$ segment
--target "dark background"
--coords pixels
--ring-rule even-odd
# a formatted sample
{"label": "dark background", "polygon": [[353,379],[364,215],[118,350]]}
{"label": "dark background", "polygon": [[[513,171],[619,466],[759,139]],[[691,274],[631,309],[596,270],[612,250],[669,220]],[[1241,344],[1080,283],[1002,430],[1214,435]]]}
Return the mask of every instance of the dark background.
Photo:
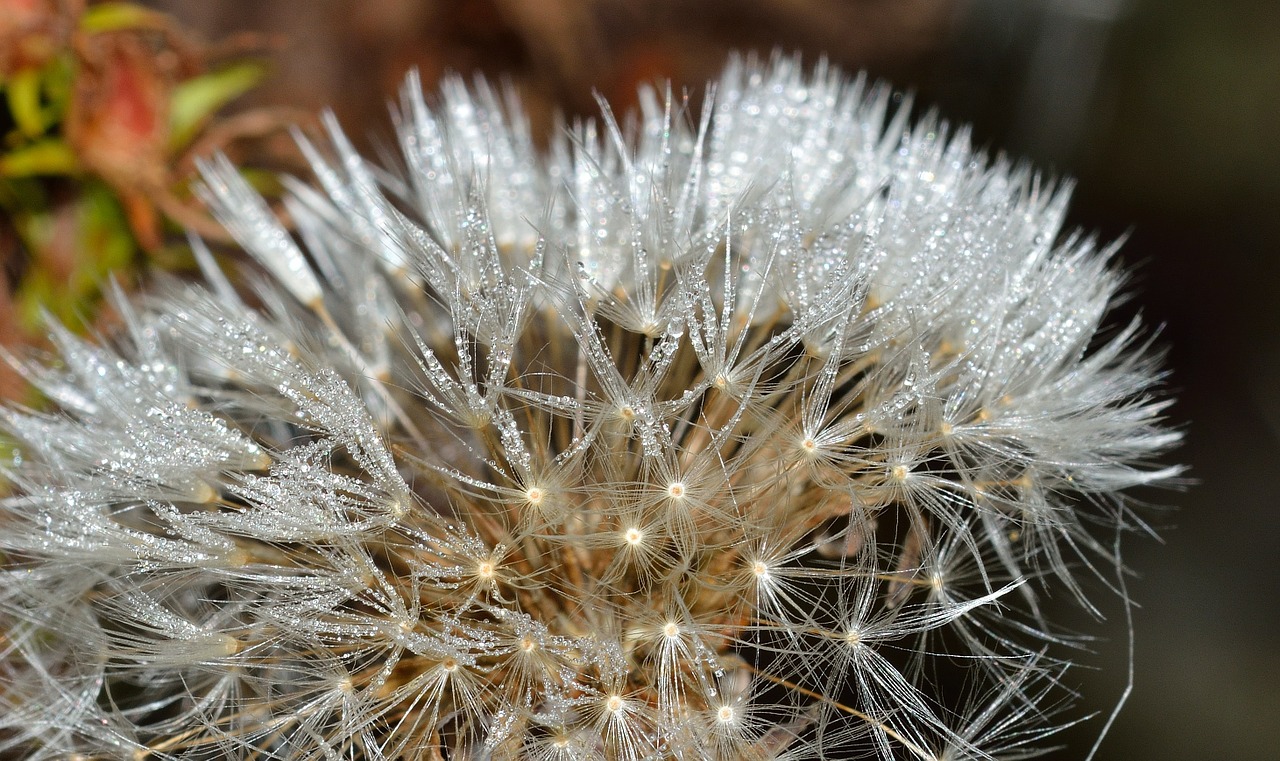
{"label": "dark background", "polygon": [[[1027,158],[1051,173],[1079,179],[1071,222],[1108,240],[1129,234],[1122,256],[1142,311],[1169,347],[1170,388],[1179,399],[1170,416],[1188,435],[1175,459],[1190,464],[1193,486],[1143,497],[1178,509],[1148,511],[1163,540],[1132,538],[1125,556],[1138,575],[1129,586],[1136,601],[1136,691],[1099,753],[1098,759],[1270,759],[1280,752],[1280,615],[1280,516],[1280,301],[1280,7],[1272,0],[1048,0],[1022,3],[1005,0],[705,0],[470,0],[427,2],[384,0],[225,0],[196,3],[153,1],[211,40],[243,29],[280,37],[271,77],[249,102],[335,109],[346,130],[366,147],[391,139],[386,107],[408,67],[418,66],[428,89],[447,70],[505,75],[518,86],[540,131],[551,129],[553,111],[594,114],[593,87],[617,106],[632,102],[636,83],[666,76],[696,92],[719,71],[728,50],[799,51],[809,63],[823,53],[848,70],[864,69],[910,90],[953,120],[973,123],[977,144]],[[1063,736],[1072,746],[1054,758],[1082,758],[1125,683],[1126,635],[1121,611],[1113,605],[1089,670],[1074,671],[1087,706],[1103,715]]]}

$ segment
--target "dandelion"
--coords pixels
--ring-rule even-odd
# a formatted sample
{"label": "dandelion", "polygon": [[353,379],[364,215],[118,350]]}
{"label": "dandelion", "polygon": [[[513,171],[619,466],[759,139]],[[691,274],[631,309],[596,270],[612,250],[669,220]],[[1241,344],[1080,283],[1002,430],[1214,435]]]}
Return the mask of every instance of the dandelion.
{"label": "dandelion", "polygon": [[1138,325],[1103,327],[1124,277],[1110,265],[1114,249],[1061,230],[1070,187],[971,150],[967,134],[930,115],[910,124],[907,105],[885,87],[781,57],[733,61],[698,111],[669,91],[643,90],[638,115],[578,123],[540,154],[515,99],[451,79],[431,106],[411,75],[395,118],[404,166],[381,170],[359,157],[331,119],[326,147],[299,137],[316,182],[289,181],[290,234],[224,159],[204,166],[203,198],[259,265],[239,289],[195,240],[203,284],[162,281],[142,300],[115,299],[124,327],[96,344],[53,326],[57,357],[19,364],[56,408],[2,413],[15,448],[0,530],[0,754],[38,759],[727,759],[1024,757],[1070,717],[1064,679],[1072,651],[1037,603],[1050,590],[1070,590],[1086,604],[1086,578],[1119,566],[1110,537],[1134,523],[1124,492],[1177,475],[1155,463],[1179,438],[1163,425],[1159,362]]}

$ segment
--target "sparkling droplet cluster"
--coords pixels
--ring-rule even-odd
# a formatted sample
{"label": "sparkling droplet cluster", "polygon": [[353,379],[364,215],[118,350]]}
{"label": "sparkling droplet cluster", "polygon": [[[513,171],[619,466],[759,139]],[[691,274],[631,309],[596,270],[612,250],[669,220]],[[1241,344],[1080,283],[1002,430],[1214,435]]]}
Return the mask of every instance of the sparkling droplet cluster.
{"label": "sparkling droplet cluster", "polygon": [[1122,492],[1176,475],[1155,462],[1179,437],[1163,426],[1159,362],[1137,325],[1101,328],[1123,279],[1091,238],[1061,231],[1069,188],[971,150],[967,134],[930,115],[911,124],[908,105],[885,87],[778,57],[733,61],[699,110],[663,91],[643,91],[639,114],[578,124],[539,153],[515,98],[450,79],[431,106],[411,75],[395,118],[404,167],[386,171],[363,160],[331,120],[326,146],[300,139],[315,182],[289,181],[290,233],[225,159],[204,166],[204,199],[261,268],[230,279],[196,240],[203,283],[162,282],[141,300],[115,299],[124,320],[118,335],[96,345],[54,326],[55,357],[22,365],[53,409],[3,411],[2,426],[17,444],[0,513],[0,755],[36,759],[581,759],[1022,758],[1065,721],[1068,639],[1040,610],[1046,591],[1085,597],[1081,580],[1118,568],[1112,537],[1135,523]]}

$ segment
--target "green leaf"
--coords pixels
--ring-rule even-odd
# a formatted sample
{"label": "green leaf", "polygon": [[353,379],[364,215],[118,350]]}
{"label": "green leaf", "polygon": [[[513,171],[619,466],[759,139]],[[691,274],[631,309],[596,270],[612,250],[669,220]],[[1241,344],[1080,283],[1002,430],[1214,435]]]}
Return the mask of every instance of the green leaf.
{"label": "green leaf", "polygon": [[279,174],[269,170],[246,167],[240,169],[239,173],[251,187],[261,195],[269,199],[280,198],[284,192],[284,187]]}
{"label": "green leaf", "polygon": [[[79,245],[75,271],[68,284],[71,296],[78,301],[85,302],[92,296],[96,296],[100,285],[111,272],[127,268],[133,261],[137,249],[124,212],[117,198],[108,186],[99,182],[86,184],[78,206]],[[85,303],[83,309],[86,314],[91,313],[91,303]]]}
{"label": "green leaf", "polygon": [[19,324],[25,332],[38,335],[41,328],[45,322],[43,313],[46,309],[56,313],[59,304],[56,298],[56,290],[49,275],[44,270],[34,269],[27,272],[14,297],[17,317]]}
{"label": "green leaf", "polygon": [[44,131],[46,127],[40,104],[41,76],[41,69],[31,68],[14,73],[4,85],[9,108],[20,131],[28,137],[39,137]]}
{"label": "green leaf", "polygon": [[42,83],[45,102],[45,118],[48,125],[56,125],[64,120],[70,105],[75,74],[73,56],[69,53],[64,51],[48,62],[44,68]]}
{"label": "green leaf", "polygon": [[64,175],[74,173],[79,167],[76,155],[66,143],[56,138],[48,138],[21,147],[0,155],[0,175],[12,178],[42,175]]}
{"label": "green leaf", "polygon": [[79,19],[79,29],[89,33],[96,33],[126,29],[155,27],[164,25],[164,18],[156,12],[131,3],[119,2],[110,2],[88,7]]}
{"label": "green leaf", "polygon": [[242,62],[188,80],[176,86],[172,98],[170,112],[171,148],[178,148],[187,144],[194,136],[206,119],[225,104],[255,86],[266,75],[266,66],[256,62]]}

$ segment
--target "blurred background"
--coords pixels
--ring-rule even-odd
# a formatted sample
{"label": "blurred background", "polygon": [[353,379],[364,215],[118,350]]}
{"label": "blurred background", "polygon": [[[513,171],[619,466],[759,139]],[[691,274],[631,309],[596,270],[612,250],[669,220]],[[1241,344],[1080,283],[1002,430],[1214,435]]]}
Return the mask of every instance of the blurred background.
{"label": "blurred background", "polygon": [[[695,93],[716,76],[729,50],[795,51],[890,80],[954,121],[972,123],[977,144],[1028,159],[1051,174],[1078,179],[1071,223],[1107,239],[1128,236],[1122,255],[1138,297],[1121,309],[1141,311],[1168,345],[1173,419],[1188,435],[1178,456],[1198,482],[1185,491],[1141,495],[1177,509],[1149,511],[1162,541],[1133,536],[1127,546],[1136,624],[1136,690],[1096,757],[1100,759],[1274,759],[1280,746],[1280,504],[1274,495],[1280,476],[1280,15],[1273,0],[748,0],[439,0],[307,0],[151,0],[143,4],[171,17],[146,17],[144,27],[161,36],[157,70],[125,45],[75,54],[128,64],[123,83],[126,104],[104,113],[146,132],[146,102],[185,104],[211,86],[220,94],[195,110],[190,133],[169,134],[146,154],[116,156],[122,139],[71,106],[66,113],[74,158],[115,192],[120,227],[133,237],[119,261],[166,260],[165,230],[204,223],[180,186],[192,155],[215,146],[286,169],[295,160],[281,127],[329,107],[366,152],[391,143],[387,107],[408,68],[417,67],[429,91],[446,71],[505,77],[518,88],[541,135],[554,128],[554,113],[594,115],[593,87],[619,108],[633,102],[636,84],[667,78]],[[1123,611],[1113,605],[1089,667],[1071,674],[1097,718],[1062,735],[1072,747],[1052,758],[1082,758],[1125,685],[1127,646]],[[18,336],[25,290],[53,251],[8,223],[0,231],[12,299],[0,302],[0,336]],[[75,0],[0,0],[13,8],[78,8]],[[139,171],[140,157],[176,167],[159,179]],[[246,60],[266,63],[237,79],[225,72]],[[148,75],[161,87],[160,100],[147,101]],[[62,210],[66,189],[41,196]],[[0,17],[0,53],[5,51],[5,20]]]}

